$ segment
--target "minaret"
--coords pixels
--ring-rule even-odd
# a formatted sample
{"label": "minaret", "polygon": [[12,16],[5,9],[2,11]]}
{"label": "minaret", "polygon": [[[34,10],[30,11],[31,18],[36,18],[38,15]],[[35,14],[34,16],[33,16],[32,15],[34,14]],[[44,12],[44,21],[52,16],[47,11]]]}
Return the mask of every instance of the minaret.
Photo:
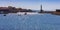
{"label": "minaret", "polygon": [[42,13],[43,12],[42,8],[42,4],[41,7],[40,12]]}

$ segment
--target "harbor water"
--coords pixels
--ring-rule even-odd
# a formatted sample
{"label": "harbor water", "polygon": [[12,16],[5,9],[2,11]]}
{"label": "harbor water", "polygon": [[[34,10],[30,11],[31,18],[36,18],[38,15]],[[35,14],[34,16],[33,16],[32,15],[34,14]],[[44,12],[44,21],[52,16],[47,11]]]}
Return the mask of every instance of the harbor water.
{"label": "harbor water", "polygon": [[60,30],[60,16],[58,15],[46,14],[40,14],[28,15],[24,15],[12,14],[7,14],[6,16],[2,16],[5,14],[0,14],[0,30]]}

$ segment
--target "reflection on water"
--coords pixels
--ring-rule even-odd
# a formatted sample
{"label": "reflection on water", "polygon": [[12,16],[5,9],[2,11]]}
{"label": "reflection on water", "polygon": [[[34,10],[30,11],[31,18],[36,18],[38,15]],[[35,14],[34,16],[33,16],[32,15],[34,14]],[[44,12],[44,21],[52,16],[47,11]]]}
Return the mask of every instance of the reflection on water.
{"label": "reflection on water", "polygon": [[5,16],[2,15],[4,14],[0,14],[0,30],[60,30],[60,16],[48,14],[40,15],[38,14],[34,15],[24,15],[18,16],[18,14],[8,14]]}

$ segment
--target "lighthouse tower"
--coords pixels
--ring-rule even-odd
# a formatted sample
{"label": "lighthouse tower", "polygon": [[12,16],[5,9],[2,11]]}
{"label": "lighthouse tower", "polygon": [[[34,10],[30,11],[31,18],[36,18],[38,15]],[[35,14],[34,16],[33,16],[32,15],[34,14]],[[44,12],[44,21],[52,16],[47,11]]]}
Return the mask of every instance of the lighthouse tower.
{"label": "lighthouse tower", "polygon": [[40,12],[42,13],[43,12],[42,5],[41,6]]}

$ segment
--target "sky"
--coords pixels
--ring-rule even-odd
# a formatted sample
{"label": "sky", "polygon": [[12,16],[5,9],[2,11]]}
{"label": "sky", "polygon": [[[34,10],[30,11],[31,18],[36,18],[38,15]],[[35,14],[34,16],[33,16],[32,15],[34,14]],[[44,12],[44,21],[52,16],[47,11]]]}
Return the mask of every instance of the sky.
{"label": "sky", "polygon": [[8,6],[19,7],[29,9],[39,10],[40,8],[41,3],[43,7],[43,10],[49,10],[47,11],[53,10],[53,11],[57,9],[60,9],[60,3],[59,5],[60,1],[60,0],[0,0],[0,7],[4,7]]}
{"label": "sky", "polygon": [[42,4],[44,10],[51,11],[55,11],[56,9],[60,9],[60,0],[41,0],[41,4]]}

